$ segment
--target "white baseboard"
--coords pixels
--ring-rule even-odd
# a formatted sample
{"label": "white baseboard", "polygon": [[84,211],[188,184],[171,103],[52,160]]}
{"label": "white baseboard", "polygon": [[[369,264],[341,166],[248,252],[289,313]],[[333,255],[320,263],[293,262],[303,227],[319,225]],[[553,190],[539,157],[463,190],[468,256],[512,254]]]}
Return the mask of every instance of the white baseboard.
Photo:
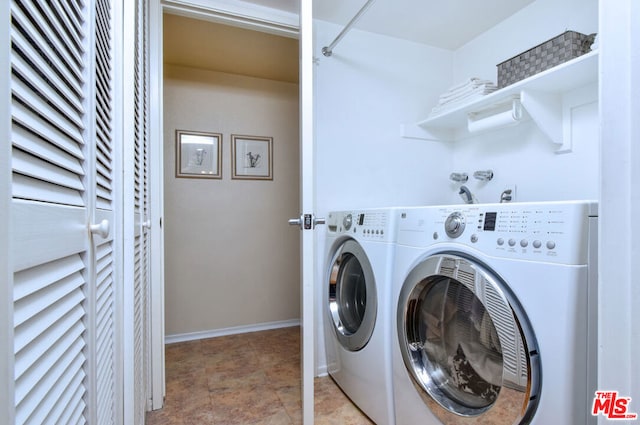
{"label": "white baseboard", "polygon": [[243,326],[232,327],[228,328],[196,332],[170,335],[165,335],[165,344],[169,344],[188,341],[224,336],[229,335],[247,333],[282,328],[297,326],[300,326],[300,319],[292,319],[294,320],[289,320],[256,324]]}
{"label": "white baseboard", "polygon": [[323,366],[317,366],[316,369],[316,373],[315,377],[321,377],[328,376],[328,369],[326,365],[321,365]]}

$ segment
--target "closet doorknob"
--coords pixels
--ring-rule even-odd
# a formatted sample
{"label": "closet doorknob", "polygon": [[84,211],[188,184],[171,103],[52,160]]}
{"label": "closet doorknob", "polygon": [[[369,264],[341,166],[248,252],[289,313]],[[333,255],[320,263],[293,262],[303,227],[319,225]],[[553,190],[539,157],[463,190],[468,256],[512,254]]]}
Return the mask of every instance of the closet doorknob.
{"label": "closet doorknob", "polygon": [[105,239],[108,237],[110,230],[110,224],[108,220],[104,219],[99,223],[97,224],[90,224],[89,228],[92,234],[97,235]]}

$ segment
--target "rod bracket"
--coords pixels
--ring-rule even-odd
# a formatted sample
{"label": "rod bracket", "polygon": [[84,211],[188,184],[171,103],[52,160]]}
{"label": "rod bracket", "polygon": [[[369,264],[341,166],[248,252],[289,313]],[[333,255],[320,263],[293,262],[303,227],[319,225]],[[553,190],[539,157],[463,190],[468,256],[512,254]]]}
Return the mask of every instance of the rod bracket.
{"label": "rod bracket", "polygon": [[329,57],[332,55],[332,51],[334,47],[335,47],[351,28],[360,18],[367,10],[375,0],[367,0],[367,1],[358,12],[351,20],[343,29],[334,40],[331,44],[322,48],[322,52],[324,56]]}

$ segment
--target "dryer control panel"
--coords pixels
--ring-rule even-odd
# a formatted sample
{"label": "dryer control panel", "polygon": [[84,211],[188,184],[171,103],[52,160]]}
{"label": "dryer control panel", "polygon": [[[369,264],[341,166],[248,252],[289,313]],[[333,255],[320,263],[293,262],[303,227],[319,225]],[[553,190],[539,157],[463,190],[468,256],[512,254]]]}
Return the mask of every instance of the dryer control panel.
{"label": "dryer control panel", "polygon": [[583,264],[587,261],[589,229],[589,218],[598,215],[592,202],[550,202],[545,203],[481,204],[413,208],[399,210],[398,243],[417,246],[428,246],[438,243],[453,242],[466,245],[494,256],[554,262],[566,264]]}
{"label": "dryer control panel", "polygon": [[395,220],[394,209],[380,208],[382,209],[373,209],[346,211],[332,212],[328,214],[327,225],[328,232],[349,235],[354,237],[369,240],[384,242],[390,242],[395,241]]}

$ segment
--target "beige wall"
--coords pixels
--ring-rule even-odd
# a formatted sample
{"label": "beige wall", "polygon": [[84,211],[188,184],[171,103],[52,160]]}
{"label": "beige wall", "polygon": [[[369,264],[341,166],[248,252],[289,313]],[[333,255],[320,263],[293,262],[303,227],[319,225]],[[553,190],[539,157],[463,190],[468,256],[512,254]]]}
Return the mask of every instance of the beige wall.
{"label": "beige wall", "polygon": [[[166,332],[167,336],[299,319],[299,232],[287,225],[287,219],[296,215],[299,209],[298,84],[167,65],[164,78],[165,188],[165,284]],[[175,178],[175,133],[176,129],[222,133],[222,180]],[[231,180],[231,134],[236,134],[273,137],[273,181]]]}

